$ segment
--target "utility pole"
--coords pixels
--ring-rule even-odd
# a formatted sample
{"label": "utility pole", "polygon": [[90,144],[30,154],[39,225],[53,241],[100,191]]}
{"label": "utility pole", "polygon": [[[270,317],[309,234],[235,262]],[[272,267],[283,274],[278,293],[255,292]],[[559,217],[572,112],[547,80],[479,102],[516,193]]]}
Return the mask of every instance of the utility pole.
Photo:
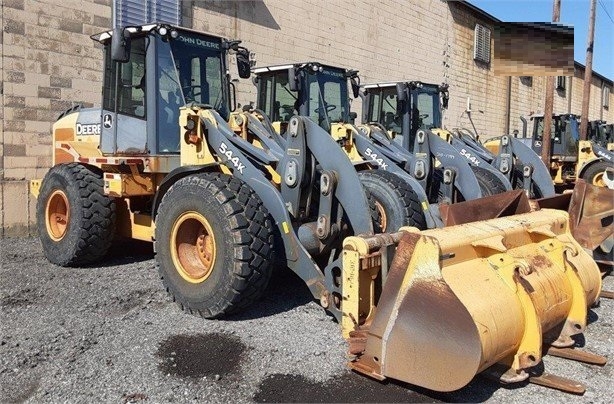
{"label": "utility pole", "polygon": [[584,81],[583,98],[581,115],[580,136],[580,140],[586,140],[587,138],[588,115],[589,111],[590,93],[592,77],[592,61],[593,55],[594,33],[596,6],[596,0],[592,0],[590,8],[587,44],[586,61]]}
{"label": "utility pole", "polygon": [[[555,77],[550,75],[546,77],[546,92],[544,110],[544,123],[542,139],[541,158],[548,168],[550,166],[551,144],[551,134],[554,94],[554,83]],[[560,12],[561,0],[554,0],[553,3],[552,22],[560,22]]]}

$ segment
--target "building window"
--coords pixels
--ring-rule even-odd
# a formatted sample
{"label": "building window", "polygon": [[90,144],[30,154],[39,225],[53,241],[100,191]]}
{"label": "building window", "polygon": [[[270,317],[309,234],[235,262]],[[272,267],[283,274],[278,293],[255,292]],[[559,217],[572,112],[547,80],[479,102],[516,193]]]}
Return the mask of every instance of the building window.
{"label": "building window", "polygon": [[559,90],[565,90],[566,88],[566,77],[564,76],[557,76],[556,85],[556,89]]}
{"label": "building window", "polygon": [[182,25],[181,0],[113,0],[113,17],[114,27],[123,27],[133,25],[141,25],[152,22],[168,23],[175,25]]}
{"label": "building window", "polygon": [[491,30],[479,24],[475,24],[474,41],[474,60],[486,63],[490,63],[491,34]]}
{"label": "building window", "polygon": [[609,109],[609,108],[610,88],[607,86],[605,86],[604,85],[602,95],[603,93],[603,106],[605,109]]}

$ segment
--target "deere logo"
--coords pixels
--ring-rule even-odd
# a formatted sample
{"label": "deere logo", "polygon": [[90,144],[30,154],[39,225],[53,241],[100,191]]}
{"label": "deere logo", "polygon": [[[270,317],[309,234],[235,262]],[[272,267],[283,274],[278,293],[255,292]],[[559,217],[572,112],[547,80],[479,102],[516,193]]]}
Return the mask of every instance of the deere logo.
{"label": "deere logo", "polygon": [[340,78],[344,78],[344,73],[342,72],[328,70],[324,70],[321,72],[325,75],[332,76]]}
{"label": "deere logo", "polygon": [[101,130],[99,122],[98,124],[85,124],[77,123],[76,126],[76,131],[77,135],[99,135]]}
{"label": "deere logo", "polygon": [[112,118],[111,114],[105,114],[103,118],[103,124],[104,128],[108,128],[107,129],[112,127]]}
{"label": "deere logo", "polygon": [[220,44],[218,43],[208,41],[197,38],[183,36],[179,36],[178,39],[184,43],[210,49],[220,49]]}

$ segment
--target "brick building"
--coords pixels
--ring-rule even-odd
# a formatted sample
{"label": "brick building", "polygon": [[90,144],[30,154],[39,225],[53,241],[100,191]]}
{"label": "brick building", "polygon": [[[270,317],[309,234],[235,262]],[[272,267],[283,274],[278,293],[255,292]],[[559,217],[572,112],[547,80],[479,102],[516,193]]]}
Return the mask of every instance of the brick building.
{"label": "brick building", "polygon": [[[472,116],[480,134],[485,137],[507,133],[520,128],[518,116],[543,110],[545,79],[541,77],[526,78],[495,76],[490,63],[476,61],[474,50],[476,23],[490,31],[498,20],[469,4],[436,0],[325,1],[321,0],[284,1],[261,0],[245,1],[211,0],[195,1],[176,2],[184,26],[243,41],[256,56],[258,66],[299,61],[313,60],[360,70],[363,83],[402,79],[450,83],[450,107],[443,116],[446,127],[469,126],[465,110],[469,98],[473,112]],[[102,50],[88,36],[113,26],[112,6],[129,0],[3,0],[0,12],[0,74],[2,78],[0,114],[0,207],[1,237],[34,233],[35,201],[28,193],[28,180],[43,177],[51,163],[51,125],[62,111],[77,103],[99,105],[101,100]],[[575,75],[566,79],[565,88],[555,90],[555,112],[580,113],[583,82],[583,66],[576,63]],[[594,74],[589,119],[614,120],[614,110],[603,105],[614,101],[611,79]],[[238,87],[238,101],[243,104],[256,99],[251,81],[242,81]],[[360,114],[359,99],[351,105]]]}

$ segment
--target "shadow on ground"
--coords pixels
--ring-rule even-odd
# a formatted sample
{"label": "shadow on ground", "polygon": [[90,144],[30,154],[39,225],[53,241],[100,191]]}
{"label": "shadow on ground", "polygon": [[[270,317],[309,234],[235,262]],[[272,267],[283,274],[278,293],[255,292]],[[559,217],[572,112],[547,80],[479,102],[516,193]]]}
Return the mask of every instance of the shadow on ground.
{"label": "shadow on ground", "polygon": [[274,271],[268,286],[261,299],[250,306],[246,310],[223,319],[227,321],[240,321],[266,317],[289,311],[297,307],[302,306],[314,300],[308,288],[300,278],[288,268],[280,269],[279,268]]}
{"label": "shadow on ground", "polygon": [[354,403],[361,402],[386,403],[448,402],[482,402],[488,400],[500,386],[498,383],[482,378],[476,379],[463,389],[448,393],[443,393],[431,391],[405,383],[389,380],[382,382],[351,372],[347,372],[324,383],[319,383],[299,375],[274,374],[269,376],[260,383],[259,389],[253,397],[254,401],[259,403],[270,402]]}
{"label": "shadow on ground", "polygon": [[114,241],[112,245],[104,259],[91,265],[92,267],[103,268],[142,262],[154,259],[153,243],[132,239],[127,239],[123,238]]}

